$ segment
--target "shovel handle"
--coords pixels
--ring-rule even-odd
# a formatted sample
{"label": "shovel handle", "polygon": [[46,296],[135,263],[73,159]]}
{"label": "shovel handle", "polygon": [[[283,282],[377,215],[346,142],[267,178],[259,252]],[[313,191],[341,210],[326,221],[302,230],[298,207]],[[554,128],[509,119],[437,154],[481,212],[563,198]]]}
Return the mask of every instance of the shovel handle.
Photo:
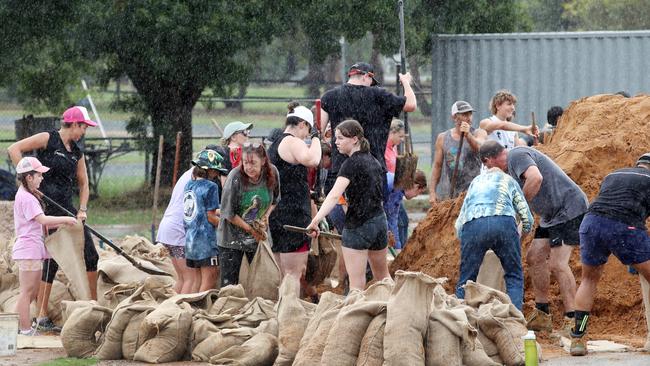
{"label": "shovel handle", "polygon": [[[283,228],[288,231],[298,232],[302,233],[307,234],[311,233],[311,230],[308,230],[305,228],[289,225],[283,225]],[[343,239],[341,235],[328,232],[323,232],[321,231],[319,235],[328,238],[340,240]]]}

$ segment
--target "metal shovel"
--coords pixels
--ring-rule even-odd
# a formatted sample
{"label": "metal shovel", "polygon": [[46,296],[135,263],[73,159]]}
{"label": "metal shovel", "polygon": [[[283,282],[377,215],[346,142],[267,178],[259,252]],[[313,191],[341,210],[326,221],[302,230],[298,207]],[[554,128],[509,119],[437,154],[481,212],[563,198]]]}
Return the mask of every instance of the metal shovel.
{"label": "metal shovel", "polygon": [[[84,222],[84,226],[94,235],[101,240],[106,243],[112,248],[120,255],[129,261],[133,266],[142,271],[151,275],[172,276],[172,275],[164,271],[163,271],[152,265],[146,267],[128,254],[121,248],[115,244],[109,239],[95,230],[89,226]],[[77,217],[73,213],[68,210],[49,197],[39,192],[47,203],[51,204],[68,215],[72,217]]]}

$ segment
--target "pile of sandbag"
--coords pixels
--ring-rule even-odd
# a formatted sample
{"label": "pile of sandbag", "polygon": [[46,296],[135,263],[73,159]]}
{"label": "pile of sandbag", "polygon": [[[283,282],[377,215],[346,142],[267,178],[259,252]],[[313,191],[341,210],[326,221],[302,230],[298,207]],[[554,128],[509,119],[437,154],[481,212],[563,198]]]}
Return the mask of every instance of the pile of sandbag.
{"label": "pile of sandbag", "polygon": [[460,300],[444,291],[445,278],[435,279],[421,273],[397,271],[395,281],[388,279],[371,284],[365,291],[353,290],[345,297],[328,292],[322,294],[318,306],[299,299],[299,285],[296,279],[286,275],[279,289],[277,302],[257,297],[250,301],[241,285],[187,295],[175,295],[170,285],[153,278],[147,280],[112,310],[95,303],[66,302],[66,313],[72,314],[62,333],[64,347],[70,356],[106,359],[125,359],[155,363],[188,360],[208,362],[221,365],[457,365],[523,365],[525,360],[522,336],[528,333],[522,313],[512,305],[507,295],[497,290],[470,281],[465,285],[466,299]]}

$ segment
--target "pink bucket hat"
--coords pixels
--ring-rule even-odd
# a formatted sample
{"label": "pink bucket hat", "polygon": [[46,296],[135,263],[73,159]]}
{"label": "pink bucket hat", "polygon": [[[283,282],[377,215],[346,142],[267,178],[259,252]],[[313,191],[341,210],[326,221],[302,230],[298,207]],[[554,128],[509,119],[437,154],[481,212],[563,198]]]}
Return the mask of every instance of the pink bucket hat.
{"label": "pink bucket hat", "polygon": [[82,122],[92,127],[97,126],[97,123],[91,120],[90,119],[87,109],[84,107],[79,106],[75,106],[66,110],[63,115],[63,123],[69,123]]}
{"label": "pink bucket hat", "polygon": [[37,158],[33,157],[23,157],[19,162],[16,167],[16,173],[20,173],[18,174],[34,171],[42,173],[48,172],[50,168],[43,165]]}

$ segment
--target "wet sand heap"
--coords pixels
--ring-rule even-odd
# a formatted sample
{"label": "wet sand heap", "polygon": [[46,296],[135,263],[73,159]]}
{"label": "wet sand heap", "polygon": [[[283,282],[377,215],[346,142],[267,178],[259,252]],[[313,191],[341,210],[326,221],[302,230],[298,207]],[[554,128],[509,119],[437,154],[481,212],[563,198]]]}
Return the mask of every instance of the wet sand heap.
{"label": "wet sand heap", "polygon": [[[650,140],[647,133],[650,127],[650,96],[644,95],[628,98],[617,95],[596,95],[572,102],[563,115],[554,134],[547,145],[539,146],[539,150],[548,155],[581,187],[591,201],[598,192],[602,178],[615,169],[632,166],[640,155],[650,151]],[[420,271],[434,277],[449,277],[450,281],[446,286],[447,291],[452,291],[458,278],[460,246],[454,231],[454,224],[462,205],[463,196],[456,199],[442,202],[429,210],[426,218],[417,226],[406,247],[392,265],[391,271],[399,270]],[[594,303],[590,325],[590,334],[609,335],[613,338],[632,335],[645,337],[646,329],[638,276],[629,274],[626,268],[613,255],[605,268]],[[551,295],[552,311],[556,327],[560,326],[562,307],[557,285],[552,278]],[[524,262],[525,279],[525,312],[529,311],[534,303],[531,285]],[[579,283],[581,273],[579,250],[575,249],[571,261],[571,267]],[[524,238],[524,256],[527,247],[532,239],[531,235]]]}

